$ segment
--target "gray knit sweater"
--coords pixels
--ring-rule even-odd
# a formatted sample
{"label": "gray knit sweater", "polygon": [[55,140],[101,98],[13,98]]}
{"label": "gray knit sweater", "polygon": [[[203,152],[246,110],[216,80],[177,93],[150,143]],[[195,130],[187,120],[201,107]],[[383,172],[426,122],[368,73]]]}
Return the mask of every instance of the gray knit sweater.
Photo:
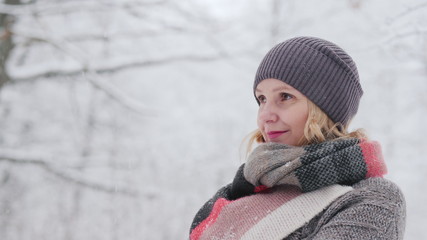
{"label": "gray knit sweater", "polygon": [[320,214],[305,225],[287,237],[286,239],[314,239],[318,240],[323,239],[382,239],[386,240],[403,239],[406,215],[406,209],[404,197],[398,187],[390,181],[382,178],[370,178],[353,185],[354,190],[347,193],[336,200],[330,205]]}

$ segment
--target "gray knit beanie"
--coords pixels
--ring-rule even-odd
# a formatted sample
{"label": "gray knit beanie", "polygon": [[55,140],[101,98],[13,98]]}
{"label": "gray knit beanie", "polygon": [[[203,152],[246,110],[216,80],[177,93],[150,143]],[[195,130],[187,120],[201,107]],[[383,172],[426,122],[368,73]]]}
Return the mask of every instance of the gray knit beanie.
{"label": "gray knit beanie", "polygon": [[342,49],[335,44],[318,38],[310,37],[296,37],[288,40],[277,45],[270,50],[264,58],[259,66],[255,77],[254,86],[254,93],[258,84],[264,79],[273,78],[280,80],[290,85],[299,91],[312,101],[330,117],[332,121],[346,125],[356,113],[358,109],[360,99],[363,93],[359,80],[358,72],[355,64],[351,57]]}

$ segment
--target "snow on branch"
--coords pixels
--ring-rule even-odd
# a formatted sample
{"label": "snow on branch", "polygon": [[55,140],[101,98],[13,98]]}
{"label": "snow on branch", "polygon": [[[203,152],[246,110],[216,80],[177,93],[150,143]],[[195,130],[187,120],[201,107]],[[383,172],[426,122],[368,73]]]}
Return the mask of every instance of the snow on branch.
{"label": "snow on branch", "polygon": [[[25,38],[30,42],[42,42],[46,43],[50,45],[54,48],[67,55],[71,57],[83,65],[84,67],[87,66],[87,57],[84,51],[76,46],[76,45],[64,40],[60,39],[48,34],[41,35],[24,33],[25,32],[20,32],[15,30],[11,30],[12,35],[20,37]],[[47,28],[41,22],[40,24],[43,28]],[[40,22],[38,18],[34,18],[38,22]]]}
{"label": "snow on branch", "polygon": [[399,19],[407,15],[411,14],[416,11],[423,10],[421,9],[427,8],[427,2],[425,2],[412,6],[408,7],[405,11],[403,11],[393,17],[392,17],[387,20],[387,24],[391,25],[392,24]]}
{"label": "snow on branch", "polygon": [[46,160],[36,158],[32,158],[21,154],[4,152],[0,152],[0,161],[7,162],[14,164],[27,165],[31,165],[39,167],[53,175],[58,178],[66,182],[74,184],[81,187],[110,194],[120,194],[131,197],[137,197],[139,193],[134,190],[109,186],[94,182],[78,178],[59,170]]}
{"label": "snow on branch", "polygon": [[401,33],[397,33],[385,39],[378,45],[388,44],[392,43],[392,42],[400,40],[404,38],[425,34],[427,34],[427,29],[415,29],[417,30],[408,31]]}
{"label": "snow on branch", "polygon": [[114,2],[90,1],[74,1],[68,0],[65,2],[58,1],[54,2],[39,2],[34,1],[17,5],[13,5],[7,4],[0,2],[0,13],[11,15],[27,15],[31,14],[42,15],[50,15],[65,14],[82,11],[83,8],[86,11],[104,11],[110,9],[121,8],[138,7],[142,7],[154,5],[162,5],[168,2],[164,0],[154,1],[120,1]]}
{"label": "snow on branch", "polygon": [[185,56],[179,56],[166,58],[162,59],[152,60],[138,60],[126,62],[119,63],[115,65],[103,67],[92,67],[82,66],[81,68],[67,71],[65,70],[52,70],[31,74],[25,76],[11,77],[16,83],[41,79],[51,78],[60,76],[71,77],[80,75],[84,72],[89,70],[92,72],[99,74],[109,73],[113,73],[128,69],[136,68],[141,67],[154,66],[165,65],[177,62],[201,62],[214,61],[222,58],[222,56],[206,56],[189,55]]}
{"label": "snow on branch", "polygon": [[155,115],[154,110],[145,106],[136,100],[133,99],[116,87],[108,83],[100,74],[111,73],[127,69],[155,65],[169,64],[173,62],[186,61],[193,61],[197,62],[204,61],[213,61],[220,58],[219,56],[184,56],[180,57],[173,57],[165,59],[156,60],[136,61],[128,63],[116,64],[118,65],[103,68],[89,69],[83,66],[79,69],[69,71],[63,70],[53,70],[24,77],[10,77],[14,83],[22,83],[28,81],[34,81],[38,79],[44,79],[48,78],[73,76],[84,75],[89,82],[95,87],[101,90],[124,107],[137,113],[140,113],[146,115]]}
{"label": "snow on branch", "polygon": [[23,8],[19,5],[12,5],[6,4],[2,2],[0,4],[0,14],[14,15],[18,15],[23,14],[22,10]]}
{"label": "snow on branch", "polygon": [[150,109],[139,102],[132,98],[127,94],[121,91],[116,87],[108,83],[105,79],[101,79],[96,73],[87,73],[83,72],[84,76],[89,82],[91,84],[96,88],[102,91],[114,100],[124,107],[129,109],[134,112],[146,115],[153,115],[155,110]]}

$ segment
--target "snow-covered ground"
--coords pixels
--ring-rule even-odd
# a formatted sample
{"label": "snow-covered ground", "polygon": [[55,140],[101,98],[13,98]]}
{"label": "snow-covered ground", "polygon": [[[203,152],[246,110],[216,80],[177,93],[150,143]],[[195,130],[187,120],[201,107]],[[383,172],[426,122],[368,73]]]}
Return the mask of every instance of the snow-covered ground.
{"label": "snow-covered ground", "polygon": [[0,9],[15,15],[17,20],[12,28],[16,45],[8,60],[8,72],[13,81],[2,87],[0,98],[0,239],[10,240],[27,239],[186,239],[192,218],[201,205],[221,186],[231,181],[238,166],[243,163],[245,154],[243,140],[256,126],[256,105],[252,92],[252,82],[259,60],[273,44],[294,36],[307,35],[322,37],[341,45],[356,60],[365,94],[351,128],[365,128],[371,138],[381,142],[389,171],[387,176],[401,187],[407,201],[407,218],[406,239],[425,239],[427,234],[422,227],[427,214],[425,184],[427,178],[426,145],[427,88],[425,20],[427,2],[378,0],[366,1],[307,0],[279,1],[249,0],[173,1],[61,1],[45,0],[33,5],[13,7],[0,5]]}

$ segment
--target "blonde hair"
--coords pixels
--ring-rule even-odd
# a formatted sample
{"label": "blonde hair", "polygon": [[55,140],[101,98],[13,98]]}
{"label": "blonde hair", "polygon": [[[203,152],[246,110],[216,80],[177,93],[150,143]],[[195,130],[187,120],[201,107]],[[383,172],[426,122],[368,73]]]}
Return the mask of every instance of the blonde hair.
{"label": "blonde hair", "polygon": [[[304,128],[304,134],[298,144],[300,146],[324,142],[325,141],[329,141],[346,138],[354,138],[367,139],[367,136],[362,128],[348,133],[348,127],[349,123],[345,125],[338,123],[334,123],[319,107],[309,100],[308,100],[308,116],[307,121]],[[252,149],[253,143],[261,143],[266,142],[262,135],[259,129],[258,129],[253,132],[249,134],[248,138],[247,149],[246,153],[248,154]]]}

